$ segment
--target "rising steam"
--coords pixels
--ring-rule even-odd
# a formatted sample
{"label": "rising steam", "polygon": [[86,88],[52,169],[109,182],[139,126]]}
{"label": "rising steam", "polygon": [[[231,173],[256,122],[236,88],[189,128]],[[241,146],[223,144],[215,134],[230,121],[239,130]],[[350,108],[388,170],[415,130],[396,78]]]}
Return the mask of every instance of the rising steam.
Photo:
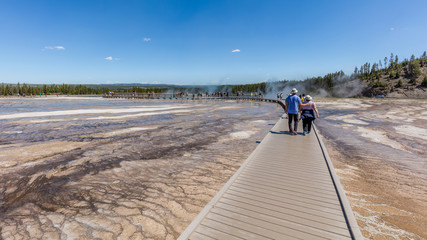
{"label": "rising steam", "polygon": [[338,74],[329,78],[323,77],[325,78],[313,78],[307,79],[303,81],[293,81],[271,82],[267,82],[265,93],[265,98],[276,98],[277,94],[283,93],[283,96],[286,97],[291,91],[294,87],[298,90],[298,94],[303,94],[310,95],[314,97],[350,97],[361,96],[362,91],[365,87],[361,80],[353,76],[347,76],[342,74]]}

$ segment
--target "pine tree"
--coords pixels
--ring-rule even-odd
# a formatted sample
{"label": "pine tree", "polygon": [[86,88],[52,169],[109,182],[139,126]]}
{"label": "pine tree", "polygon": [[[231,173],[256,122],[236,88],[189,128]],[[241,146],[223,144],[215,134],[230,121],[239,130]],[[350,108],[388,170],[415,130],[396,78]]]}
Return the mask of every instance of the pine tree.
{"label": "pine tree", "polygon": [[421,84],[421,86],[426,87],[427,87],[427,76],[425,76]]}
{"label": "pine tree", "polygon": [[7,84],[5,88],[5,94],[3,94],[7,96],[8,95],[12,95],[11,90],[11,88],[9,84]]}
{"label": "pine tree", "polygon": [[376,71],[376,64],[375,62],[372,66],[371,71],[371,73],[375,73]]}
{"label": "pine tree", "polygon": [[408,72],[412,79],[415,79],[419,77],[422,73],[420,67],[419,61],[418,60],[414,60],[410,62],[408,66]]}
{"label": "pine tree", "polygon": [[402,68],[402,67],[399,63],[396,67],[396,74],[400,75],[397,77],[397,78],[401,76]]}
{"label": "pine tree", "polygon": [[28,94],[28,85],[24,83],[22,86],[21,91],[22,89],[22,94]]}
{"label": "pine tree", "polygon": [[401,71],[397,70],[395,76],[395,78],[398,78],[396,79],[400,78],[400,72]]}
{"label": "pine tree", "polygon": [[390,79],[394,78],[395,74],[393,70],[390,70],[389,77]]}

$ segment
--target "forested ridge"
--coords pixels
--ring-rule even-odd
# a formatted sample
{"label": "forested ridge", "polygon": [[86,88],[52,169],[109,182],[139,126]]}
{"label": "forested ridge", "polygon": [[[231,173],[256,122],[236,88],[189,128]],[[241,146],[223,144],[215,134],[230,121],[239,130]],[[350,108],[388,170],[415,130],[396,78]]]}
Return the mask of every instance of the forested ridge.
{"label": "forested ridge", "polygon": [[[400,61],[397,55],[391,54],[389,58],[385,57],[383,61],[379,60],[377,63],[369,64],[371,63],[366,63],[359,68],[355,67],[354,74],[362,80],[367,85],[362,93],[365,96],[373,96],[378,94],[387,95],[403,94],[407,96],[412,93],[418,91],[421,98],[424,94],[421,94],[426,91],[427,83],[427,54],[425,50],[424,52],[418,59],[413,55],[408,59]],[[416,95],[412,95],[412,97],[417,97]]]}

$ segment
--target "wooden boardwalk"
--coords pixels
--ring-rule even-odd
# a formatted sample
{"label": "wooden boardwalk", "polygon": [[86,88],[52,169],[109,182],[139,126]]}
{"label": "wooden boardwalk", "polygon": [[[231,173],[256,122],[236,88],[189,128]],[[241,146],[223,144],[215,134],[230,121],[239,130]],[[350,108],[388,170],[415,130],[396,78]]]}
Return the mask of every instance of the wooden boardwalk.
{"label": "wooden boardwalk", "polygon": [[191,223],[178,239],[201,239],[205,240],[214,239],[363,239],[343,190],[336,176],[332,165],[322,141],[315,130],[306,136],[301,135],[295,136],[288,135],[287,119],[280,119],[256,149],[227,183]]}

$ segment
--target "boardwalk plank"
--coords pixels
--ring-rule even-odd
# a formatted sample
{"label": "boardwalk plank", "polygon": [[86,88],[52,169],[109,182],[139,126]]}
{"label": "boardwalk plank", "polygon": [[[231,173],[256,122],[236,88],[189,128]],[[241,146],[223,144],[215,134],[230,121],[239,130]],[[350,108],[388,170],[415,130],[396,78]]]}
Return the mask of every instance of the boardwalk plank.
{"label": "boardwalk plank", "polygon": [[[205,233],[194,232],[189,238],[189,239],[194,240],[217,240],[217,238],[213,238],[209,236],[206,235],[206,231],[207,232],[211,229],[202,229],[204,230],[200,230],[204,232]],[[242,239],[238,238],[236,239],[240,240]],[[204,227],[203,225],[202,227]],[[222,239],[224,239],[223,237]]]}
{"label": "boardwalk plank", "polygon": [[287,192],[270,190],[260,187],[252,185],[248,186],[249,185],[238,184],[237,182],[230,187],[230,190],[249,191],[255,194],[258,194],[266,196],[269,195],[269,196],[281,199],[288,199],[292,201],[299,202],[302,204],[306,204],[310,205],[326,207],[326,208],[333,209],[342,214],[342,210],[339,204],[338,200],[330,202],[326,201],[322,198],[314,199],[306,197],[302,197],[297,195],[293,192]]}
{"label": "boardwalk plank", "polygon": [[262,183],[273,184],[272,186],[288,186],[292,185],[293,187],[301,189],[303,191],[314,192],[322,194],[328,194],[334,197],[336,197],[335,189],[331,186],[326,187],[316,182],[312,182],[311,187],[307,182],[310,180],[306,180],[306,182],[298,181],[293,180],[270,175],[259,174],[253,173],[249,174],[245,172],[238,178],[241,180],[250,180]]}
{"label": "boardwalk plank", "polygon": [[248,164],[251,166],[260,166],[264,168],[265,167],[269,169],[278,170],[282,170],[283,172],[282,168],[285,167],[289,169],[294,169],[296,168],[301,169],[310,168],[310,170],[321,171],[328,170],[326,169],[325,168],[325,164],[317,164],[310,162],[304,163],[293,161],[285,161],[284,162],[283,157],[277,157],[275,158],[271,157],[267,160],[250,162],[252,163]]}
{"label": "boardwalk plank", "polygon": [[235,240],[239,240],[243,239],[215,229],[204,225],[200,225],[196,232],[195,232],[191,235],[189,239],[193,240],[197,239],[204,240],[215,239],[220,240],[224,239]]}
{"label": "boardwalk plank", "polygon": [[321,193],[312,191],[307,191],[296,186],[290,185],[286,185],[278,183],[261,182],[253,180],[241,179],[239,179],[235,181],[241,183],[254,184],[263,185],[272,187],[275,191],[279,189],[283,189],[296,192],[297,193],[302,193],[307,195],[308,196],[319,197],[324,199],[337,200],[338,200],[335,196],[329,195],[325,195]]}
{"label": "boardwalk plank", "polygon": [[[322,211],[318,209],[314,208],[310,208],[299,206],[298,205],[282,201],[274,200],[270,198],[263,196],[262,197],[251,194],[247,194],[236,191],[231,191],[230,189],[224,197],[225,198],[230,197],[228,198],[237,197],[244,199],[251,199],[247,202],[251,204],[255,204],[252,200],[260,204],[259,206],[265,205],[278,207],[290,210],[290,213],[298,214],[298,215],[303,217],[306,216],[313,216],[312,219],[316,220],[316,217],[323,218],[334,221],[341,223],[342,215],[338,214],[331,213],[326,211]],[[343,224],[343,228],[347,227]],[[328,209],[323,209],[326,210]]]}
{"label": "boardwalk plank", "polygon": [[[269,239],[280,239],[284,238],[289,239],[299,239],[294,237],[276,232],[277,231],[272,231],[271,229],[267,229],[262,226],[256,225],[252,223],[249,223],[237,220],[221,215],[218,214],[214,212],[210,212],[213,213],[206,218],[210,219],[214,219],[221,222],[235,226],[248,232],[253,232],[260,236],[254,239],[258,239],[264,238]],[[245,235],[241,235],[241,237],[246,237]]]}
{"label": "boardwalk plank", "polygon": [[[252,231],[247,231],[246,229],[242,228],[242,224],[231,222],[230,220],[226,221],[220,221],[224,219],[217,220],[219,219],[211,219],[212,215],[213,214],[208,214],[204,220],[203,219],[202,225],[208,226],[213,229],[220,230],[219,232],[227,233],[228,234],[235,237],[244,239],[265,240],[271,239],[273,238],[268,238],[259,234],[252,232],[255,229],[249,229]],[[218,239],[224,239],[219,237]]]}
{"label": "boardwalk plank", "polygon": [[[253,223],[262,224],[258,220],[263,222],[265,228],[269,228],[278,229],[275,231],[285,231],[286,233],[295,237],[299,237],[303,239],[331,239],[344,238],[348,239],[348,237],[343,236],[335,234],[325,231],[314,228],[310,226],[299,224],[264,213],[233,206],[227,204],[219,203],[212,211],[220,212],[225,215],[228,214],[233,214],[245,216]],[[234,218],[231,215],[230,218]],[[241,218],[239,221],[243,221]],[[271,224],[271,226],[267,225]]]}
{"label": "boardwalk plank", "polygon": [[[330,177],[328,177],[329,172],[324,165],[324,170],[320,171],[317,170],[307,169],[307,167],[295,168],[289,166],[285,164],[283,164],[280,166],[270,166],[267,164],[261,164],[257,165],[253,164],[250,164],[251,167],[250,170],[262,172],[267,172],[275,175],[282,176],[291,176],[298,177],[296,176],[303,177],[309,177],[314,180],[324,181],[330,183]],[[297,174],[292,174],[293,173],[299,173]],[[283,169],[284,170],[279,170],[279,169]]]}
{"label": "boardwalk plank", "polygon": [[308,219],[303,219],[297,216],[289,215],[285,214],[285,213],[270,209],[261,207],[243,202],[239,201],[236,201],[232,199],[221,198],[220,202],[217,204],[225,204],[236,208],[240,208],[257,213],[260,213],[286,221],[320,230],[343,236],[348,237],[350,236],[348,232],[343,229],[339,227],[336,227],[318,222]]}
{"label": "boardwalk plank", "polygon": [[[322,184],[326,185],[330,187],[332,183],[332,181],[326,177],[324,176],[320,176],[303,174],[299,174],[291,172],[290,173],[282,172],[273,172],[275,171],[270,172],[267,170],[262,169],[258,168],[252,168],[250,169],[246,169],[244,173],[248,174],[263,175],[268,175],[276,178],[279,179],[283,178],[284,179],[291,179],[295,181],[306,182],[304,183],[311,182],[318,184]],[[294,170],[288,169],[288,171],[292,171]]]}
{"label": "boardwalk plank", "polygon": [[289,207],[294,207],[295,210],[300,209],[300,211],[304,211],[305,210],[309,211],[313,210],[335,215],[342,217],[343,215],[341,210],[336,208],[335,206],[330,207],[328,206],[323,206],[318,204],[308,203],[281,197],[277,197],[277,196],[270,194],[265,194],[254,191],[250,191],[245,189],[240,188],[230,187],[228,193],[237,194],[247,195],[247,197],[254,197],[263,198],[279,202],[276,204],[282,204]]}
{"label": "boardwalk plank", "polygon": [[264,172],[258,172],[258,173],[251,171],[252,172],[246,171],[240,176],[240,179],[248,178],[252,179],[256,181],[267,182],[280,182],[280,184],[288,185],[288,184],[292,183],[292,185],[299,187],[302,189],[312,190],[322,192],[322,193],[326,191],[331,192],[332,192],[332,195],[336,196],[335,189],[331,186],[330,182],[329,185],[315,181],[308,182],[306,178],[304,182],[304,180],[302,179],[297,179],[292,177],[286,176],[282,176],[274,174],[268,174]]}
{"label": "boardwalk plank", "polygon": [[258,209],[273,211],[280,214],[284,216],[288,219],[293,219],[302,223],[310,223],[314,225],[326,227],[330,229],[337,229],[336,232],[342,234],[343,230],[347,231],[347,226],[345,222],[330,219],[320,216],[287,208],[284,206],[273,205],[270,201],[263,201],[237,196],[228,193],[221,198],[221,202],[225,203],[234,204],[241,204],[248,207],[252,207]]}

